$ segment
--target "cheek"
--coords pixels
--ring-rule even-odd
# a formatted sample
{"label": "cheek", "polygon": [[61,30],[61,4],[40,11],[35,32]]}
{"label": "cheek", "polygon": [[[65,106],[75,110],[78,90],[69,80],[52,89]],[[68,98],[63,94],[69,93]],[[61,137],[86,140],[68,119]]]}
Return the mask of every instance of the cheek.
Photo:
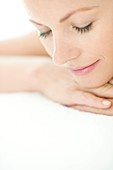
{"label": "cheek", "polygon": [[94,59],[98,59],[98,57],[101,61],[100,65],[90,74],[83,77],[77,77],[75,78],[79,85],[88,88],[95,88],[101,86],[109,81],[113,76],[113,37],[110,33],[106,34],[101,32],[97,37],[97,34],[94,38],[90,38],[90,44],[87,40],[87,42],[83,47],[85,52],[86,50],[86,55],[84,55],[84,57],[87,61],[91,60],[92,62],[92,58]]}
{"label": "cheek", "polygon": [[111,36],[111,32],[110,34],[108,30],[105,30],[105,32],[103,31],[98,31],[93,34],[89,37],[88,36],[88,40],[84,41],[84,44],[81,43],[83,48],[82,49],[87,52],[94,54],[97,54],[97,56],[99,55],[104,56],[106,61],[110,61],[113,60],[113,36]]}
{"label": "cheek", "polygon": [[98,49],[99,50],[95,52],[99,54],[93,55],[96,57],[100,59],[100,64],[90,73],[85,76],[80,77],[76,77],[76,81],[77,81],[79,85],[87,88],[96,88],[101,86],[105,84],[112,79],[113,75],[113,50],[110,51],[106,50],[105,49],[104,53]]}

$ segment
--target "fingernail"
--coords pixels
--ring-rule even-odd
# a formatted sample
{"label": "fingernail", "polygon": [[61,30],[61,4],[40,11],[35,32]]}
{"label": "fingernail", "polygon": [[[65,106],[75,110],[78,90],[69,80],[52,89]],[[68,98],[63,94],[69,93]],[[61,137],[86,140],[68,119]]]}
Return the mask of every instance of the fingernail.
{"label": "fingernail", "polygon": [[103,100],[105,101],[102,101],[102,103],[104,106],[108,106],[111,105],[111,102],[107,100]]}

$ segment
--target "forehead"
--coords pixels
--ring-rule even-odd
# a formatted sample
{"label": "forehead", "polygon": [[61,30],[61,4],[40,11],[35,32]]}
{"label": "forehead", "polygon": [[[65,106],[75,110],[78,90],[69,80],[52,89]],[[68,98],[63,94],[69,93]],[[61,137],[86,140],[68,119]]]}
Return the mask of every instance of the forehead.
{"label": "forehead", "polygon": [[[74,6],[75,7],[79,6],[90,5],[90,4],[94,5],[98,3],[99,5],[99,3],[105,1],[103,0],[23,0],[26,6],[30,9],[35,10],[40,9],[41,11],[45,11],[45,12],[49,11],[54,10],[54,11],[60,9],[58,10],[63,9],[61,10],[67,9]],[[50,8],[51,7],[53,8]]]}
{"label": "forehead", "polygon": [[79,8],[90,6],[99,6],[104,3],[105,0],[24,0],[25,5],[27,8],[29,16],[39,22],[43,24],[42,21],[43,20],[44,24],[48,19],[53,21],[54,20],[61,17],[67,13],[69,13],[71,11],[75,10]]}

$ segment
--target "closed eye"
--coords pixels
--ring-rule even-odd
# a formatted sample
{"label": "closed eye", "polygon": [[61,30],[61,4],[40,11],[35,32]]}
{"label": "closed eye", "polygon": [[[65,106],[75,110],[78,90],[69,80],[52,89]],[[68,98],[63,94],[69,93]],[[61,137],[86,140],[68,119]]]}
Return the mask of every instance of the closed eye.
{"label": "closed eye", "polygon": [[88,24],[88,25],[84,27],[80,27],[72,26],[73,30],[74,28],[76,32],[77,30],[77,32],[82,34],[83,33],[89,32],[92,28],[92,24],[94,23],[92,23]]}
{"label": "closed eye", "polygon": [[[92,24],[94,23],[91,23],[87,25],[88,26],[82,27],[72,26],[73,30],[74,28],[76,32],[77,30],[77,32],[82,34],[83,33],[89,32],[92,28]],[[46,38],[51,35],[49,34],[52,34],[52,31],[50,30],[46,32],[41,32],[39,33],[39,37],[44,38]]]}
{"label": "closed eye", "polygon": [[46,38],[53,32],[50,30],[46,32],[41,32],[39,33],[39,37],[44,38]]}

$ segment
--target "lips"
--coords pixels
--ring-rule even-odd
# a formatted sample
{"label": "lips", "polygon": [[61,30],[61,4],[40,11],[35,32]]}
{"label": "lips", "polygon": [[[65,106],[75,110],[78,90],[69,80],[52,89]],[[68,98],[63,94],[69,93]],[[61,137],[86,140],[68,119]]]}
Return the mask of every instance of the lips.
{"label": "lips", "polygon": [[90,65],[83,67],[79,67],[75,69],[72,70],[72,72],[76,75],[80,75],[78,76],[82,75],[81,76],[86,74],[90,72],[96,67],[100,60],[97,60],[97,61]]}

